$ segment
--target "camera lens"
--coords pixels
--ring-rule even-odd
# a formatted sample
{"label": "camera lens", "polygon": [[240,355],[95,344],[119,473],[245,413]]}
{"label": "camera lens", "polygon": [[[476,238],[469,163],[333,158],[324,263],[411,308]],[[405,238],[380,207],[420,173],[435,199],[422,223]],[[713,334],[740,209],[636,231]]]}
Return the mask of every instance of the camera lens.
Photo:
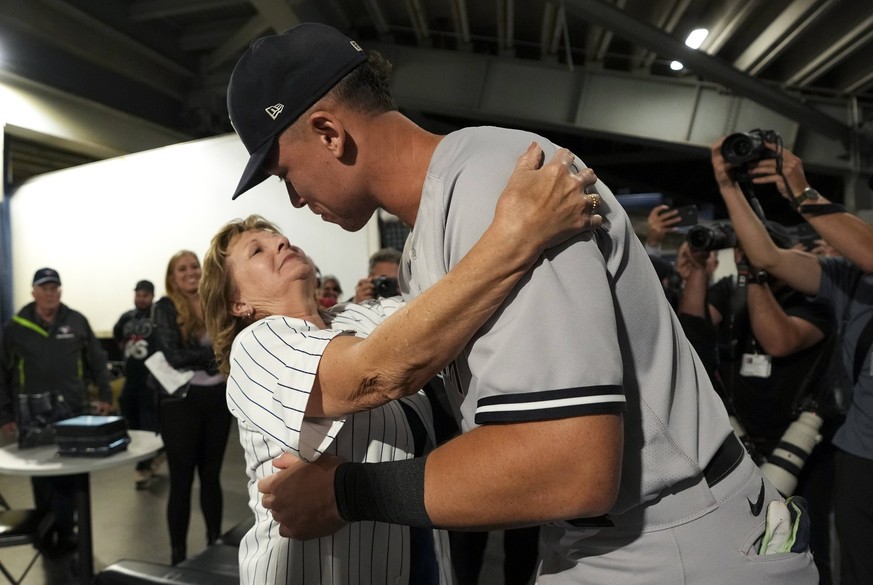
{"label": "camera lens", "polygon": [[396,278],[384,277],[378,277],[373,279],[373,283],[375,295],[378,297],[386,298],[396,296],[399,294],[398,282]]}
{"label": "camera lens", "polygon": [[737,245],[736,235],[731,225],[727,224],[714,224],[710,226],[698,225],[691,228],[688,233],[686,239],[690,247],[699,250],[706,250],[710,251],[731,248]]}
{"label": "camera lens", "polygon": [[765,149],[762,136],[758,133],[735,133],[725,138],[721,148],[722,155],[725,161],[733,165],[742,165],[759,160],[764,157]]}

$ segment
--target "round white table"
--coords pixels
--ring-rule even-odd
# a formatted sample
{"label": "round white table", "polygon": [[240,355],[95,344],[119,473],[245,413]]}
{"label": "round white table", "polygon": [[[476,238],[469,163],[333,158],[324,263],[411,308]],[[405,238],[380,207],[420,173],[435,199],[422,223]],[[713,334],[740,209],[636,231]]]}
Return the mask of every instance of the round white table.
{"label": "round white table", "polygon": [[0,449],[0,473],[23,476],[73,476],[76,484],[75,493],[79,530],[79,560],[80,578],[83,583],[92,583],[94,575],[93,564],[93,539],[92,530],[89,474],[95,471],[117,467],[152,457],[163,447],[161,436],[152,431],[128,430],[131,440],[126,450],[104,457],[81,457],[59,456],[57,445],[19,449],[17,444],[6,445]]}

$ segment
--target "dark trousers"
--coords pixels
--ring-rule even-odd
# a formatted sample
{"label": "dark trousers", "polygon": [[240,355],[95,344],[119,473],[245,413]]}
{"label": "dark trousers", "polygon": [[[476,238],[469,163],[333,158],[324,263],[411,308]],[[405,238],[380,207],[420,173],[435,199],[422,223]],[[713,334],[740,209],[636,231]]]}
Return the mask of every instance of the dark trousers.
{"label": "dark trousers", "polygon": [[33,476],[31,480],[35,506],[37,510],[54,513],[54,529],[61,537],[72,536],[75,525],[75,518],[74,514],[76,506],[75,497],[75,478],[71,476]]}
{"label": "dark trousers", "polygon": [[191,386],[185,399],[163,398],[160,403],[160,424],[169,470],[170,488],[167,515],[171,545],[174,550],[185,551],[191,510],[191,492],[196,470],[200,483],[200,504],[207,530],[207,539],[211,542],[220,535],[223,503],[220,481],[220,472],[230,430],[231,415],[226,405],[224,384],[213,386]]}
{"label": "dark trousers", "polygon": [[833,506],[834,460],[836,448],[826,439],[813,450],[808,458],[798,479],[798,484],[795,493],[807,499],[811,527],[810,548],[819,572],[819,585],[831,585],[833,581],[831,573],[832,569],[830,518]]}
{"label": "dark trousers", "polygon": [[[527,585],[534,574],[538,556],[539,526],[503,531],[504,545],[504,557],[503,564],[505,585]],[[452,562],[456,578],[457,585],[474,585],[478,584],[489,532],[469,532],[451,531],[449,535],[450,539]]]}
{"label": "dark trousers", "polygon": [[[157,432],[159,428],[157,394],[155,390],[149,386],[145,378],[139,379],[127,378],[119,397],[119,406],[122,414],[126,420],[130,429],[153,431]],[[138,462],[136,466],[138,470],[150,469],[152,460],[147,459]]]}
{"label": "dark trousers", "polygon": [[842,585],[868,585],[873,583],[873,496],[873,460],[855,456],[838,449],[835,458],[834,505],[835,522],[840,548],[840,581]]}

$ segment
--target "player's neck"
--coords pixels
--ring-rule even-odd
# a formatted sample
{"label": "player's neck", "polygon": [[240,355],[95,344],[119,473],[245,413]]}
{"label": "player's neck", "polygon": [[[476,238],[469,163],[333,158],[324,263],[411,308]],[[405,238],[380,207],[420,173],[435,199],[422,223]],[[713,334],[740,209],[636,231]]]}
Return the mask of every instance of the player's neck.
{"label": "player's neck", "polygon": [[370,136],[375,137],[370,152],[374,155],[368,162],[368,168],[372,170],[369,177],[372,193],[381,206],[409,226],[414,225],[420,201],[422,189],[433,153],[443,136],[429,133],[398,112],[390,112],[380,116],[373,120]]}

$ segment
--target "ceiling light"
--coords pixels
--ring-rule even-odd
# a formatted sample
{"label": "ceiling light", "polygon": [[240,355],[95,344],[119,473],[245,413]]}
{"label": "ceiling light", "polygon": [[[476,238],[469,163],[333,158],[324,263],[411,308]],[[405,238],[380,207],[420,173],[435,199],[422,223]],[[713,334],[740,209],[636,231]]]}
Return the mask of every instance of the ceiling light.
{"label": "ceiling light", "polygon": [[681,62],[673,60],[670,64],[670,69],[674,71],[681,71],[684,67],[684,66]]}
{"label": "ceiling light", "polygon": [[703,28],[692,30],[692,32],[688,36],[685,42],[687,46],[693,49],[698,49],[702,44],[708,35],[708,30]]}

